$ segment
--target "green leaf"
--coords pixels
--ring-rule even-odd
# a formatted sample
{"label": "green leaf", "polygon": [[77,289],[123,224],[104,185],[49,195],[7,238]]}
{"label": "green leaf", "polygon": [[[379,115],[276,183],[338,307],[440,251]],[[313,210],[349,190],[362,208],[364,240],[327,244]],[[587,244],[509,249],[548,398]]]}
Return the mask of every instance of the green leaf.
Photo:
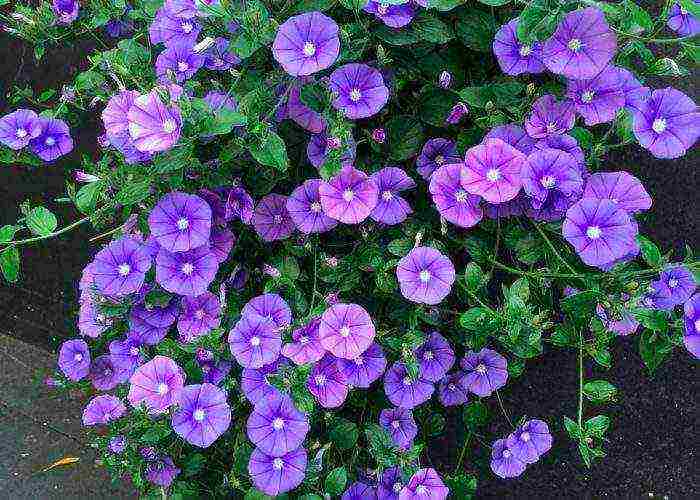
{"label": "green leaf", "polygon": [[0,228],[0,243],[8,242],[13,240],[16,233],[17,233],[21,227],[12,225],[5,225]]}
{"label": "green leaf", "polygon": [[607,431],[610,424],[610,420],[608,416],[602,415],[598,415],[587,420],[584,425],[586,432],[591,435],[598,438],[602,439]]}
{"label": "green leaf", "polygon": [[367,4],[367,0],[339,0],[340,4],[347,9],[353,11],[358,12]]}
{"label": "green leaf", "polygon": [[330,438],[337,447],[344,450],[350,449],[354,447],[359,437],[359,431],[357,425],[353,422],[341,418],[332,428],[329,434]]}
{"label": "green leaf", "polygon": [[104,187],[104,183],[97,181],[99,182],[93,182],[86,184],[80,188],[76,194],[75,203],[77,208],[83,213],[90,213],[95,209],[97,200]]}
{"label": "green leaf", "polygon": [[550,342],[554,345],[560,347],[573,347],[578,345],[579,341],[579,336],[575,329],[568,325],[564,324],[560,324],[556,326],[554,331],[550,337]]}
{"label": "green leaf", "polygon": [[601,404],[613,402],[617,395],[617,388],[609,382],[604,380],[597,380],[586,382],[583,387],[583,393],[590,401],[596,404]]}
{"label": "green leaf", "polygon": [[448,12],[465,3],[468,0],[428,0],[428,8],[437,10],[441,12]]}
{"label": "green leaf", "polygon": [[20,263],[20,255],[15,245],[4,249],[0,254],[0,268],[4,277],[8,282],[13,283],[17,281],[19,277]]}
{"label": "green leaf", "polygon": [[531,44],[537,40],[541,40],[548,37],[553,31],[557,21],[557,17],[545,3],[543,0],[532,0],[518,16],[519,20],[517,30],[518,39],[525,44]]}
{"label": "green leaf", "polygon": [[654,332],[667,332],[669,328],[667,313],[661,310],[645,309],[634,309],[632,312],[633,316],[646,328]]}
{"label": "green leaf", "polygon": [[48,236],[57,228],[57,220],[54,214],[45,207],[36,207],[30,211],[26,218],[25,222],[30,231],[35,234],[41,236]]}
{"label": "green leaf", "polygon": [[593,290],[588,290],[571,295],[562,299],[561,304],[562,309],[566,315],[580,326],[586,326],[588,322],[593,315],[597,305],[599,293]]}
{"label": "green leaf", "polygon": [[468,474],[454,474],[445,476],[444,479],[446,484],[450,490],[450,498],[453,500],[473,500],[477,486],[477,479],[474,475]]}
{"label": "green leaf", "polygon": [[457,96],[453,93],[439,88],[427,88],[429,89],[422,93],[419,99],[420,105],[420,119],[424,122],[437,127],[444,127],[446,119],[454,105],[458,102]]}
{"label": "green leaf", "polygon": [[391,119],[387,124],[388,144],[390,148],[390,155],[392,160],[399,161],[404,161],[418,154],[418,153],[424,142],[424,137],[423,128],[418,120],[413,117],[405,115],[399,115]]}
{"label": "green leaf", "polygon": [[483,86],[466,87],[459,92],[464,101],[471,106],[481,108],[485,108],[490,105],[495,105],[499,107],[509,107],[519,103],[521,94],[524,92],[526,87],[520,82],[512,82],[492,84]]}
{"label": "green leaf", "polygon": [[641,333],[639,343],[639,348],[640,356],[652,376],[658,368],[669,356],[673,349],[673,345],[667,335],[644,329]]}
{"label": "green leaf", "polygon": [[284,142],[275,132],[269,132],[266,137],[250,145],[249,150],[253,157],[261,164],[272,167],[280,171],[286,171],[288,165],[288,161],[286,147]]}
{"label": "green leaf", "polygon": [[480,3],[491,6],[496,7],[502,6],[507,4],[510,3],[510,0],[478,0]]}
{"label": "green leaf", "polygon": [[172,429],[166,425],[154,425],[149,427],[145,433],[141,437],[141,442],[152,443],[156,443],[168,436],[172,433]]}
{"label": "green leaf", "polygon": [[465,281],[465,285],[467,289],[473,292],[476,292],[486,284],[488,280],[488,278],[479,265],[474,262],[470,262],[467,266],[464,273]]}
{"label": "green leaf", "polygon": [[680,6],[686,11],[696,18],[700,18],[700,6],[693,0],[679,0]]}
{"label": "green leaf", "polygon": [[565,416],[563,419],[565,428],[567,432],[572,439],[577,440],[581,439],[582,435],[581,429],[578,424],[569,418]]}
{"label": "green leaf", "polygon": [[489,14],[480,10],[471,8],[463,10],[459,13],[455,30],[457,35],[465,46],[476,51],[485,52],[490,52],[496,29],[493,17]]}
{"label": "green leaf", "polygon": [[484,403],[478,400],[475,400],[465,405],[463,410],[462,417],[464,424],[468,430],[473,431],[487,424],[489,419],[488,409]]}
{"label": "green leaf", "polygon": [[422,10],[418,16],[412,21],[411,26],[415,33],[424,41],[437,44],[445,44],[454,37],[451,27],[437,17],[424,10]]}
{"label": "green leaf", "polygon": [[145,179],[140,181],[131,182],[121,188],[114,199],[121,205],[128,206],[136,204],[144,200],[149,195],[151,186],[151,179]]}
{"label": "green leaf", "polygon": [[662,254],[657,245],[642,235],[638,235],[637,240],[640,246],[641,253],[643,258],[648,265],[654,268],[660,268],[663,264]]}
{"label": "green leaf", "polygon": [[192,147],[188,146],[184,146],[180,147],[176,147],[163,153],[157,155],[152,162],[153,173],[157,174],[170,173],[181,169],[190,168],[199,161],[192,156]]}
{"label": "green leaf", "polygon": [[327,494],[337,496],[342,494],[345,489],[347,481],[347,473],[344,467],[338,467],[330,472],[327,476],[324,483],[325,491]]}
{"label": "green leaf", "polygon": [[478,306],[480,307],[474,307],[461,314],[459,318],[459,324],[465,329],[469,331],[476,331],[482,329],[491,318],[492,314],[490,310],[484,307]]}
{"label": "green leaf", "polygon": [[409,238],[399,238],[391,241],[387,246],[387,250],[392,254],[398,257],[403,257],[412,249],[414,245],[414,241]]}

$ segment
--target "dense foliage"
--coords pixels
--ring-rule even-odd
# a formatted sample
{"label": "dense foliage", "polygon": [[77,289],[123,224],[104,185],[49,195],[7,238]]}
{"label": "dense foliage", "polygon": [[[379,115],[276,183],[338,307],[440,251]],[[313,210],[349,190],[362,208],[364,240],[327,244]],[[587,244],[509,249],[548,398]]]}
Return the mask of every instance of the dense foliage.
{"label": "dense foliage", "polygon": [[[637,335],[641,358],[651,374],[675,352],[700,357],[700,297],[695,291],[700,268],[689,247],[680,263],[639,233],[637,222],[653,204],[641,180],[605,162],[611,149],[642,146],[657,158],[679,158],[700,136],[700,114],[692,99],[674,88],[652,89],[646,81],[688,76],[698,60],[699,6],[692,0],[666,3],[651,14],[632,1],[376,0],[165,0],[42,1],[36,6],[17,3],[0,15],[6,32],[32,43],[37,61],[50,56],[53,48],[84,37],[94,41],[88,67],[63,87],[35,94],[28,88],[14,88],[9,97],[16,110],[0,118],[0,162],[43,168],[74,149],[70,131],[98,115],[102,128],[97,156],[85,156],[67,184],[66,201],[83,215],[62,227],[49,208],[25,202],[18,222],[0,227],[0,266],[7,282],[19,280],[22,248],[90,223],[104,243],[82,274],[76,338],[60,346],[57,374],[47,381],[61,390],[80,389],[92,396],[83,414],[104,464],[115,477],[126,477],[145,494],[202,497],[288,495],[300,498],[470,498],[478,479],[464,471],[476,447],[489,446],[490,465],[474,464],[474,469],[507,478],[519,476],[553,446],[550,428],[564,427],[587,466],[603,455],[610,419],[601,408],[619,396],[610,381],[585,378],[584,361],[611,368],[610,347],[618,335]],[[507,408],[498,391],[553,349],[571,349],[580,374],[578,413],[555,420]],[[458,427],[460,456],[432,459],[431,441],[449,425]],[[491,436],[483,429],[494,418],[506,418],[514,431],[506,436]],[[497,398],[502,414],[489,414],[484,398]]]}

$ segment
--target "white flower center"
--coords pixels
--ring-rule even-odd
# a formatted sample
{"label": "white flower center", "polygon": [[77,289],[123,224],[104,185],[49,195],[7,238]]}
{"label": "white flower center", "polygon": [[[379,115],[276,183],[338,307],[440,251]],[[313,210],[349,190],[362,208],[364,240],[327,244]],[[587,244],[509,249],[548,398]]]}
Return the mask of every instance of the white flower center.
{"label": "white flower center", "polygon": [[157,387],[157,392],[159,395],[163,395],[167,393],[169,389],[167,384],[163,383],[159,383]]}
{"label": "white flower center", "polygon": [[364,365],[364,361],[362,357],[357,357],[354,361],[357,366],[361,366]]}
{"label": "white flower center", "polygon": [[205,313],[203,309],[197,309],[194,314],[196,318],[200,320],[204,318]]}
{"label": "white flower center", "polygon": [[426,351],[423,356],[423,359],[426,360],[432,360],[434,357],[432,351]]}
{"label": "white flower center", "polygon": [[343,196],[344,201],[349,202],[353,200],[354,196],[354,192],[350,189],[349,188],[344,191],[342,196]]}
{"label": "white flower center", "polygon": [[310,210],[315,213],[320,213],[322,210],[321,204],[318,202],[312,202],[310,206]]}
{"label": "white flower center", "polygon": [[260,345],[261,341],[260,337],[254,336],[252,338],[251,336],[250,342],[249,340],[251,346],[256,347]]}
{"label": "white flower center", "polygon": [[404,384],[402,385],[409,386],[413,384],[413,383],[412,379],[409,376],[405,376],[407,377],[404,377],[402,383]]}
{"label": "white flower center", "polygon": [[574,38],[567,43],[568,47],[571,51],[576,52],[580,50],[582,46],[580,39]]}
{"label": "white flower center", "polygon": [[395,493],[399,493],[403,488],[403,484],[399,482],[397,482],[393,484],[392,488]]}
{"label": "white flower center", "polygon": [[340,328],[339,332],[341,336],[342,337],[347,338],[350,334],[350,330],[348,326],[344,326]]}
{"label": "white flower center", "polygon": [[214,61],[214,65],[217,66],[222,66],[226,63],[225,62],[222,58],[215,58]]}
{"label": "white flower center", "polygon": [[177,65],[178,71],[183,72],[185,72],[189,70],[189,65],[188,63],[184,61],[180,61]]}
{"label": "white flower center", "polygon": [[285,423],[283,419],[278,417],[273,420],[272,425],[273,429],[278,430],[280,430],[284,428]]}
{"label": "white flower center", "polygon": [[325,384],[326,380],[326,376],[322,374],[318,375],[317,374],[314,378],[315,383],[320,386],[326,385]]}
{"label": "white flower center", "polygon": [[503,451],[502,456],[507,459],[511,457],[511,453],[510,450],[507,449]]}
{"label": "white flower center", "polygon": [[391,423],[391,427],[395,429],[398,429],[400,426],[400,421],[398,420],[393,420]]}
{"label": "white flower center", "polygon": [[679,8],[681,15],[683,15],[684,16],[688,14],[688,11],[682,7],[680,7],[680,10]]}
{"label": "white flower center", "polygon": [[275,458],[273,461],[273,468],[279,470],[281,470],[283,467],[283,462],[281,458]]}
{"label": "white flower center", "polygon": [[443,155],[437,155],[434,159],[434,163],[439,166],[440,166],[444,163],[445,159]]}
{"label": "white flower center", "polygon": [[382,198],[384,201],[388,201],[392,199],[393,198],[393,194],[392,192],[387,190],[382,193]]}
{"label": "white flower center", "polygon": [[167,119],[163,121],[162,127],[164,132],[167,133],[172,133],[177,127],[176,122],[172,119]]}
{"label": "white flower center", "polygon": [[193,412],[193,417],[195,421],[200,422],[204,420],[205,416],[205,411],[202,409],[198,409]]}
{"label": "white flower center", "polygon": [[475,371],[480,374],[483,375],[487,373],[487,369],[485,365],[482,363],[481,363],[476,367]]}
{"label": "white flower center", "polygon": [[52,146],[55,145],[56,141],[53,137],[47,137],[45,140],[45,144],[48,146]]}
{"label": "white flower center", "polygon": [[593,239],[597,239],[601,237],[602,232],[599,226],[589,226],[586,231],[588,238]]}
{"label": "white flower center", "polygon": [[699,319],[694,322],[694,327],[696,332],[700,333],[700,319]]}
{"label": "white flower center", "polygon": [[581,101],[584,103],[590,103],[593,99],[595,94],[593,90],[589,90],[582,93],[581,97]]}
{"label": "white flower center", "polygon": [[427,493],[428,491],[426,486],[424,485],[418,485],[416,489],[416,493],[419,495],[423,495]]}
{"label": "white flower center", "polygon": [[74,359],[77,363],[78,362],[82,361],[83,357],[84,356],[80,353],[76,353],[78,354],[75,354]]}
{"label": "white flower center", "polygon": [[547,132],[551,133],[555,131],[557,127],[555,123],[548,123],[546,126],[546,128]]}
{"label": "white flower center", "polygon": [[456,385],[453,383],[449,383],[447,387],[449,391],[455,391],[456,389]]}
{"label": "white flower center", "polygon": [[422,270],[419,274],[419,278],[421,282],[426,283],[430,280],[431,276],[431,275],[430,271],[426,270]]}
{"label": "white flower center", "polygon": [[377,12],[381,15],[383,16],[387,14],[389,8],[389,4],[384,3],[380,3],[377,7]]}
{"label": "white flower center", "polygon": [[273,220],[276,224],[280,224],[282,221],[282,216],[279,214],[273,216]]}
{"label": "white flower center", "polygon": [[668,282],[668,287],[672,289],[677,287],[679,283],[677,279],[671,278]]}
{"label": "white flower center", "polygon": [[307,41],[304,45],[303,49],[303,53],[308,57],[309,57],[313,56],[316,52],[316,47],[314,43],[310,41]]}
{"label": "white flower center", "polygon": [[360,90],[357,88],[353,88],[350,92],[349,96],[351,101],[353,102],[357,102],[361,99],[362,95]]}
{"label": "white flower center", "polygon": [[551,175],[546,175],[541,178],[540,182],[543,187],[549,189],[555,186],[556,182],[556,179]]}
{"label": "white flower center", "polygon": [[193,29],[194,28],[192,24],[188,22],[184,22],[181,24],[181,28],[184,33],[189,34]]}
{"label": "white flower center", "polygon": [[309,338],[306,336],[301,336],[299,340],[299,342],[303,345],[308,343],[309,342]]}
{"label": "white flower center", "polygon": [[189,263],[184,263],[181,268],[182,273],[188,276],[191,275],[194,270],[194,268],[193,264]]}
{"label": "white flower center", "polygon": [[666,120],[663,118],[656,118],[652,124],[652,130],[658,134],[662,133],[666,130],[667,126]]}
{"label": "white flower center", "polygon": [[129,349],[129,353],[133,356],[135,356],[139,354],[139,348],[134,346]]}
{"label": "white flower center", "polygon": [[460,203],[463,203],[467,201],[467,198],[468,194],[463,189],[459,189],[455,194],[455,200]]}
{"label": "white flower center", "polygon": [[122,276],[127,276],[130,272],[131,269],[129,264],[125,263],[124,263],[118,266],[118,273]]}
{"label": "white flower center", "polygon": [[28,132],[23,128],[18,128],[16,131],[16,137],[19,138],[23,138],[27,136],[28,134]]}
{"label": "white flower center", "polygon": [[519,50],[519,52],[520,56],[525,57],[529,56],[532,52],[532,47],[528,45],[522,45]]}
{"label": "white flower center", "polygon": [[489,181],[494,182],[498,181],[501,177],[501,175],[500,170],[496,168],[492,168],[487,171],[486,176]]}
{"label": "white flower center", "polygon": [[527,432],[523,432],[521,435],[521,440],[525,442],[531,441],[530,440],[530,434]]}
{"label": "white flower center", "polygon": [[189,221],[188,219],[183,217],[183,218],[178,219],[176,223],[178,229],[181,230],[185,230],[189,228]]}

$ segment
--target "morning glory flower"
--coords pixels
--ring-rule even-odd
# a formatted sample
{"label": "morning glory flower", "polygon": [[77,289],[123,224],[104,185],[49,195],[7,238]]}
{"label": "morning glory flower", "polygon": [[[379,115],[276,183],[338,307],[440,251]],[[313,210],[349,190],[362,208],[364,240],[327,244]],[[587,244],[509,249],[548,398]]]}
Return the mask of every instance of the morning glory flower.
{"label": "morning glory flower", "polygon": [[342,110],[347,118],[354,120],[372,116],[381,110],[389,100],[389,91],[380,72],[376,69],[364,64],[352,63],[338,68],[330,75],[329,88],[335,95],[332,104],[335,109]]}
{"label": "morning glory flower", "polygon": [[38,115],[33,111],[25,109],[19,109],[0,118],[0,143],[14,150],[19,150],[29,145],[30,141],[38,137],[42,132],[42,127]]}
{"label": "morning glory flower", "polygon": [[396,268],[396,275],[403,296],[413,302],[434,305],[440,303],[450,292],[455,279],[455,271],[454,266],[448,257],[431,247],[416,247],[400,260]]}
{"label": "morning glory flower", "polygon": [[340,47],[338,35],[339,28],[335,21],[322,13],[316,11],[302,14],[288,18],[279,28],[272,46],[273,55],[287,73],[293,76],[302,76],[309,75],[330,67],[338,58]]}
{"label": "morning glory flower", "polygon": [[542,44],[539,42],[535,42],[529,45],[522,44],[517,37],[517,33],[518,19],[514,19],[501,27],[496,34],[493,43],[493,52],[502,71],[507,74],[513,76],[526,73],[536,74],[537,73],[542,73],[545,69],[542,59]]}

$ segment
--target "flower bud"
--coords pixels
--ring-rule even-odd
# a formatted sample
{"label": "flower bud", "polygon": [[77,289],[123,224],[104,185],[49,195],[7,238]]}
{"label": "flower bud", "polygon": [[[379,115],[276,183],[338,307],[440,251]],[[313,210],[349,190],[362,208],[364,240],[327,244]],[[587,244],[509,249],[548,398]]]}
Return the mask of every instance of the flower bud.
{"label": "flower bud", "polygon": [[327,146],[330,149],[338,149],[342,146],[342,141],[337,137],[333,136],[329,136],[326,140]]}
{"label": "flower bud", "polygon": [[386,138],[386,134],[384,129],[382,128],[378,128],[373,130],[371,135],[374,142],[378,144],[382,144],[385,142]]}
{"label": "flower bud", "polygon": [[448,115],[446,119],[446,123],[451,124],[456,124],[470,111],[465,103],[460,102],[455,104]]}
{"label": "flower bud", "polygon": [[452,80],[452,76],[450,72],[445,70],[440,73],[439,78],[439,84],[443,89],[447,89],[450,85]]}

